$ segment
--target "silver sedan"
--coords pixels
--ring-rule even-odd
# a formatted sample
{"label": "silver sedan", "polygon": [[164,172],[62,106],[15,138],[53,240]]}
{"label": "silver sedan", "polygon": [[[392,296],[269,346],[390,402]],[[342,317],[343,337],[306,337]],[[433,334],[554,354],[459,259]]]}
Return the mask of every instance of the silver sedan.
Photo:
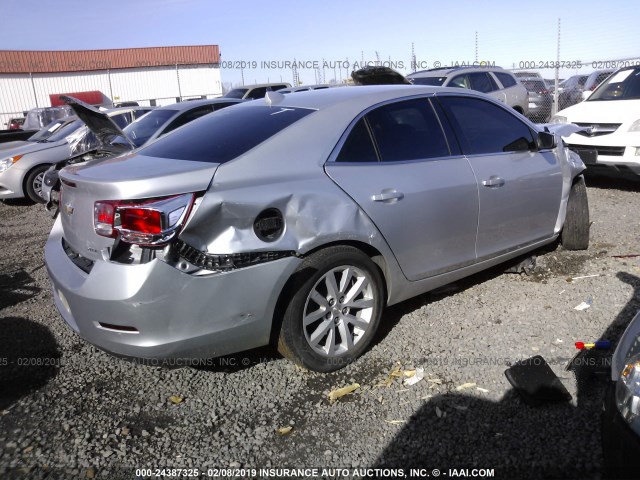
{"label": "silver sedan", "polygon": [[287,96],[269,91],[264,99],[230,107],[197,120],[130,154],[61,170],[61,213],[46,245],[45,255],[56,305],[65,321],[84,339],[113,354],[161,363],[184,364],[274,343],[283,355],[310,369],[325,372],[341,368],[365,352],[385,318],[383,308],[531,251],[560,238],[567,249],[585,249],[589,240],[588,206],[580,159],[565,148],[557,135],[537,126],[509,108],[483,94],[439,87],[393,85],[317,90]]}

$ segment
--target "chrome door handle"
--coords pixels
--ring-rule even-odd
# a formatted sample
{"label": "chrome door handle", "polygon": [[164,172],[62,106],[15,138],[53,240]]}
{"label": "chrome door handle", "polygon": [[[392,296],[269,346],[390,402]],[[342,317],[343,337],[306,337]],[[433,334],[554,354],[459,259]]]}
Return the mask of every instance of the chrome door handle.
{"label": "chrome door handle", "polygon": [[404,198],[404,194],[395,190],[388,190],[384,189],[381,193],[372,195],[372,200],[379,202],[389,202],[389,203],[400,200]]}
{"label": "chrome door handle", "polygon": [[495,176],[492,176],[488,179],[482,181],[482,185],[488,187],[500,187],[504,185],[506,181],[502,178],[494,175]]}

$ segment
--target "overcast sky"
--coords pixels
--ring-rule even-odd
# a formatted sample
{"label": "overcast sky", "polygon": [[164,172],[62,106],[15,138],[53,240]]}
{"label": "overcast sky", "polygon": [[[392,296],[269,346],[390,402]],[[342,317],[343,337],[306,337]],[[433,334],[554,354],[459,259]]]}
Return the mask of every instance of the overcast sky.
{"label": "overcast sky", "polygon": [[[222,82],[235,84],[274,81],[292,81],[292,71],[283,67],[283,62],[295,60],[304,64],[299,73],[301,80],[308,84],[321,80],[342,79],[353,69],[355,62],[385,61],[403,73],[411,72],[411,44],[415,44],[415,54],[421,68],[484,60],[509,68],[556,61],[558,17],[561,21],[560,59],[565,62],[587,61],[587,65],[579,70],[563,69],[561,76],[594,71],[591,61],[640,57],[640,10],[636,0],[620,0],[614,3],[587,1],[460,1],[455,2],[415,1],[398,2],[375,0],[364,1],[326,0],[311,2],[271,1],[139,0],[117,0],[94,2],[83,0],[32,0],[24,2],[0,0],[0,49],[43,50],[75,50],[184,45],[216,44],[220,46],[223,61]],[[476,58],[476,31],[478,42]]]}

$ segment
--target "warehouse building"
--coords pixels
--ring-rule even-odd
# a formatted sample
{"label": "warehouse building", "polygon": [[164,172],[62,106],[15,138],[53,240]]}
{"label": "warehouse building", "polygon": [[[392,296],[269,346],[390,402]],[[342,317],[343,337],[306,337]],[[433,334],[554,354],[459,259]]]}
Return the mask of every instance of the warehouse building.
{"label": "warehouse building", "polygon": [[59,94],[73,94],[90,103],[106,106],[126,102],[136,102],[140,105],[165,105],[193,98],[212,98],[222,95],[220,71],[220,54],[218,45],[137,48],[125,49],[72,51],[0,51],[0,129],[6,128],[10,118],[23,116],[24,112],[34,108],[57,106]]}

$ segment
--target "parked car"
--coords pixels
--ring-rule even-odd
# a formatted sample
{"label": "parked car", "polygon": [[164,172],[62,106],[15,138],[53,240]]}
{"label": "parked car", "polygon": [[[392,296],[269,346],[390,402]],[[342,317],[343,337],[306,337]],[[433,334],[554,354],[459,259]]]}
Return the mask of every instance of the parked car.
{"label": "parked car", "polygon": [[[97,141],[95,135],[88,131],[82,120],[78,119],[76,121],[66,124],[41,141],[31,142],[15,148],[0,151],[0,199],[22,198],[26,197],[35,202],[42,202],[41,192],[44,173],[50,166],[60,161],[79,155],[83,152],[93,149]],[[151,107],[130,107],[109,110],[108,114],[114,121],[123,126],[151,110]]]}
{"label": "parked car", "polygon": [[558,112],[552,121],[558,123],[573,123],[589,129],[585,131],[576,133],[566,139],[570,148],[578,153],[590,171],[598,171],[613,172],[638,178],[640,174],[640,67],[630,67],[618,70],[600,85],[587,100]]}
{"label": "parked car", "polygon": [[411,84],[411,82],[404,76],[390,67],[370,65],[362,68],[351,73],[351,77],[355,85],[378,85],[401,84]]}
{"label": "parked car", "polygon": [[24,124],[25,118],[26,117],[14,117],[16,118],[11,118],[7,124],[9,130],[17,130],[21,129],[22,125]]}
{"label": "parked car", "polygon": [[640,313],[638,313],[629,324],[620,340],[612,358],[610,383],[606,391],[601,425],[603,454],[604,458],[605,478],[637,478],[640,470],[640,344]]}
{"label": "parked car", "polygon": [[512,71],[513,75],[517,78],[519,79],[524,78],[536,78],[541,80],[543,79],[542,75],[538,72],[534,71]]}
{"label": "parked car", "polygon": [[542,123],[546,122],[550,119],[553,102],[553,96],[549,91],[544,80],[534,77],[524,77],[519,79],[520,83],[527,89],[529,98],[527,117],[535,122]]}
{"label": "parked car", "polygon": [[269,83],[265,84],[259,84],[246,86],[235,88],[226,93],[222,98],[247,99],[247,100],[264,98],[267,91],[278,91],[278,90],[291,87],[290,83]]}
{"label": "parked car", "polygon": [[540,128],[501,103],[470,90],[397,85],[317,90],[298,95],[268,94],[264,101],[252,101],[208,115],[126,156],[66,167],[60,173],[62,184],[61,211],[45,247],[45,260],[52,282],[55,305],[69,326],[86,340],[116,355],[183,364],[265,345],[273,339],[282,354],[309,369],[328,372],[343,367],[365,352],[382,320],[383,308],[531,251],[560,237],[567,249],[587,248],[589,221],[582,162],[559,142],[557,136]]}
{"label": "parked car", "polygon": [[71,97],[66,97],[66,101],[74,111],[97,137],[98,141],[92,150],[83,150],[81,154],[64,159],[51,166],[45,173],[42,189],[40,195],[46,203],[49,210],[58,209],[59,171],[67,165],[89,161],[99,158],[121,154],[150,142],[196,119],[225,107],[240,103],[244,100],[223,98],[199,100],[178,103],[155,109],[126,126],[123,130],[107,115],[94,107]]}
{"label": "parked car", "polygon": [[5,151],[23,147],[36,143],[42,143],[60,129],[76,121],[77,117],[73,116],[70,116],[55,120],[27,138],[26,140],[20,140],[0,143],[0,155],[2,155]]}
{"label": "parked car", "polygon": [[277,91],[282,94],[295,93],[305,91],[313,90],[324,89],[332,87],[332,85],[326,84],[319,84],[315,85],[301,85],[296,87],[284,88]]}
{"label": "parked car", "polygon": [[614,69],[605,69],[592,72],[587,78],[585,82],[584,87],[582,94],[583,100],[588,98],[595,89],[615,71]]}
{"label": "parked car", "polygon": [[575,75],[558,84],[558,109],[562,110],[582,101],[582,93],[584,89],[584,85],[589,75]]}
{"label": "parked car", "polygon": [[413,84],[463,88],[471,89],[485,93],[513,108],[520,113],[526,115],[528,111],[528,90],[517,81],[513,74],[499,67],[443,67],[434,69],[419,71],[406,76]]}

